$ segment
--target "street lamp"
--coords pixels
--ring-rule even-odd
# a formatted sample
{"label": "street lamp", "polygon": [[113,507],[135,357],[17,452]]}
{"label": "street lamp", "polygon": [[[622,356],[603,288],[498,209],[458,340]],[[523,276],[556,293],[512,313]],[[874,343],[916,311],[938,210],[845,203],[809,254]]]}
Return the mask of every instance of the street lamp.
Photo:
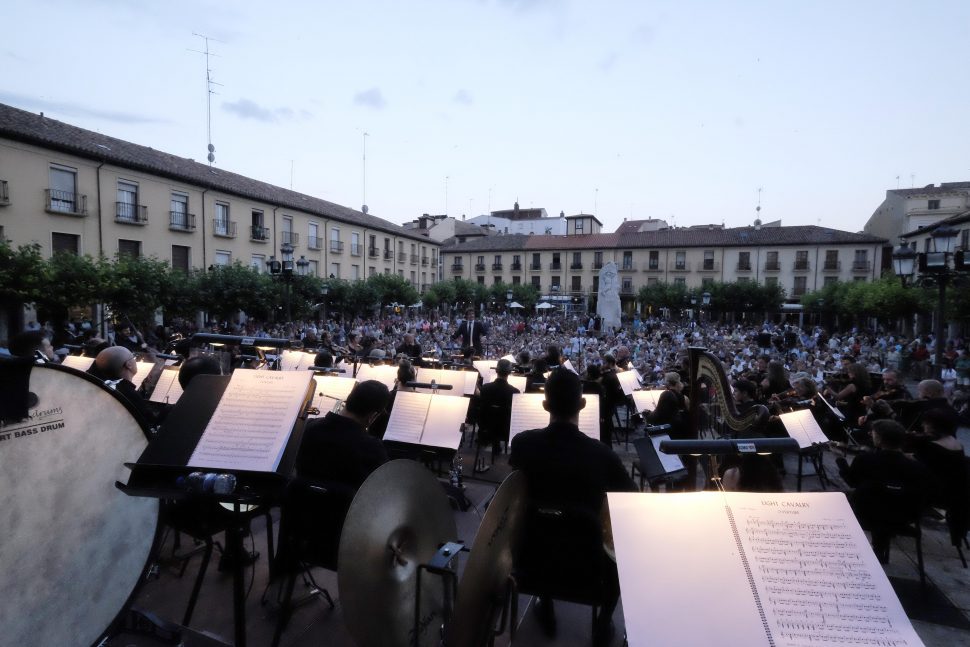
{"label": "street lamp", "polygon": [[325,326],[327,321],[327,299],[329,291],[329,285],[325,282],[321,287],[322,316]]}
{"label": "street lamp", "polygon": [[[288,242],[283,242],[280,247],[281,261],[276,260],[276,256],[271,256],[266,263],[270,273],[275,278],[283,282],[284,288],[285,311],[287,322],[292,321],[291,304],[291,285],[294,274],[293,246]],[[305,275],[309,262],[302,255],[299,260],[295,263],[300,275]]]}
{"label": "street lamp", "polygon": [[949,265],[949,258],[957,243],[959,232],[955,229],[946,225],[940,225],[931,232],[931,249],[923,253],[918,253],[910,247],[901,244],[892,254],[894,272],[900,277],[903,285],[907,286],[907,280],[913,276],[915,265],[919,267],[923,279],[935,280],[938,287],[938,300],[935,316],[935,370],[937,377],[941,378],[943,367],[943,348],[945,344],[944,319],[946,288],[954,276]]}

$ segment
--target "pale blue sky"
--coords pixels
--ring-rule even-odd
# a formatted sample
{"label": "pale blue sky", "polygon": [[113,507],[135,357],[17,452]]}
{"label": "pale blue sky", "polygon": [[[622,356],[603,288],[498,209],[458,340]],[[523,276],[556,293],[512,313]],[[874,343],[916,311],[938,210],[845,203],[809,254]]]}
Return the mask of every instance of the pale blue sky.
{"label": "pale blue sky", "polygon": [[513,206],[544,207],[552,214],[594,211],[611,231],[625,218],[664,218],[679,225],[710,223],[750,225],[762,186],[762,219],[859,230],[890,188],[932,183],[970,180],[970,1],[910,2],[658,1],[448,0],[279,2],[0,0],[5,28],[0,47],[0,101],[181,156],[206,159],[205,69],[198,32],[213,37],[211,67],[218,94],[212,97],[212,130],[217,166],[279,185],[294,189],[358,209],[363,199],[362,136],[367,131],[366,199],[372,214],[400,223],[427,212],[462,216]]}

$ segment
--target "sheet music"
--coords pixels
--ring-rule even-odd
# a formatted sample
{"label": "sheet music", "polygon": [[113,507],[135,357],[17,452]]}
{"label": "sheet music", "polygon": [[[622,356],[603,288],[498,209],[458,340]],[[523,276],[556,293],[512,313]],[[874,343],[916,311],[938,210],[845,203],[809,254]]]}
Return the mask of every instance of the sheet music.
{"label": "sheet music", "polygon": [[280,357],[280,368],[285,371],[296,370],[303,370],[311,366],[315,356],[300,351],[284,350]]}
{"label": "sheet music", "polygon": [[527,382],[526,376],[513,375],[509,375],[507,379],[508,383],[512,386],[518,389],[520,393],[525,393]]}
{"label": "sheet music", "polygon": [[[478,372],[455,371],[442,369],[435,369],[419,367],[416,373],[416,381],[424,383],[430,383],[433,381],[439,385],[447,384],[453,387],[449,390],[442,390],[437,392],[438,395],[456,396],[460,397],[466,394],[467,388],[466,375],[470,375],[477,382]],[[418,393],[432,394],[432,389],[417,389]],[[474,387],[471,392],[474,393]]]}
{"label": "sheet music", "polygon": [[470,401],[466,398],[445,397],[440,395],[432,395],[428,414],[420,441],[421,445],[440,447],[450,449],[457,449],[461,439],[461,425],[465,422]]}
{"label": "sheet music", "polygon": [[313,375],[308,371],[235,371],[188,464],[193,467],[271,472],[276,470],[302,405]]}
{"label": "sheet music", "polygon": [[167,368],[162,370],[150,397],[150,401],[161,403],[175,404],[184,392],[178,380],[179,368]]}
{"label": "sheet music", "polygon": [[155,362],[140,362],[140,361],[136,363],[137,365],[136,374],[130,379],[137,390],[155,367]]}
{"label": "sheet music", "polygon": [[657,408],[660,396],[664,390],[646,390],[644,391],[635,391],[631,394],[638,412],[653,411]]}
{"label": "sheet music", "polygon": [[505,359],[509,361],[514,364],[516,363],[516,359],[513,355],[509,354],[499,358],[501,359]]}
{"label": "sheet music", "polygon": [[389,390],[394,388],[394,384],[397,376],[397,366],[385,365],[371,366],[367,364],[363,364],[358,367],[356,381],[361,382],[368,380],[375,380],[384,384]]}
{"label": "sheet music", "polygon": [[474,367],[480,373],[483,379],[485,378],[490,369],[493,372],[499,360],[476,360],[472,362]]}
{"label": "sheet music", "polygon": [[797,441],[800,449],[806,449],[817,443],[827,444],[830,440],[825,436],[814,417],[812,410],[804,409],[783,414],[779,416],[789,436]]}
{"label": "sheet music", "polygon": [[[638,610],[625,618],[630,647],[672,644],[725,644],[725,636],[730,636],[730,644],[751,646],[814,647],[821,645],[852,645],[878,647],[917,647],[923,644],[915,633],[842,493],[784,493],[780,494],[699,492],[672,494],[609,493],[608,498],[624,608]],[[704,622],[684,623],[670,622],[683,614],[683,598],[707,612]],[[656,582],[664,582],[667,595],[656,596]]]}
{"label": "sheet music", "polygon": [[670,440],[669,434],[657,434],[650,437],[651,441],[665,473],[670,473],[685,469],[685,467],[679,455],[675,454],[667,454],[660,451],[660,443],[665,440]]}
{"label": "sheet music", "polygon": [[427,417],[432,395],[423,393],[404,391],[397,391],[383,440],[419,444]]}
{"label": "sheet music", "polygon": [[562,367],[567,369],[573,373],[578,375],[578,373],[574,367],[569,359],[566,359],[564,363],[563,361]]}
{"label": "sheet music", "polygon": [[94,358],[68,355],[64,357],[61,364],[85,372],[90,368],[94,361]]}
{"label": "sheet music", "polygon": [[629,370],[617,373],[616,374],[618,380],[625,395],[630,396],[641,387],[636,371]]}
{"label": "sheet music", "polygon": [[475,391],[478,386],[478,379],[479,375],[475,372],[469,371],[464,371],[465,377],[465,382],[463,391],[463,395],[474,395]]}
{"label": "sheet music", "polygon": [[[550,420],[550,416],[543,408],[544,394],[530,394],[520,393],[512,395],[512,404],[509,441],[517,434],[527,430],[548,427]],[[600,439],[599,418],[599,398],[589,397],[586,400],[586,407],[579,412],[579,428],[582,433],[596,440]]]}
{"label": "sheet music", "polygon": [[357,384],[355,379],[348,377],[325,375],[320,376],[315,376],[316,386],[316,391],[331,398],[346,401],[350,393]]}
{"label": "sheet music", "polygon": [[341,400],[324,395],[318,388],[315,392],[309,408],[317,411],[317,413],[308,413],[307,416],[308,419],[323,417],[334,410]]}

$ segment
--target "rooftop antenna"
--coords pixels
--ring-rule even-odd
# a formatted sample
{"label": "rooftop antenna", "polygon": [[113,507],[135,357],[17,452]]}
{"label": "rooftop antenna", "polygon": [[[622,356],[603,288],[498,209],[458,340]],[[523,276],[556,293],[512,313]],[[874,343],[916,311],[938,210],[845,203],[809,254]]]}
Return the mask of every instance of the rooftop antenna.
{"label": "rooftop antenna", "polygon": [[362,137],[363,141],[362,156],[362,212],[367,214],[368,208],[366,202],[366,141],[369,136],[369,132],[363,132]]}
{"label": "rooftop antenna", "polygon": [[291,159],[290,183],[290,190],[293,190],[294,164],[294,160]]}
{"label": "rooftop antenna", "polygon": [[210,166],[214,163],[215,159],[214,151],[216,149],[212,143],[211,130],[211,98],[212,94],[216,94],[213,89],[214,85],[223,85],[212,80],[209,58],[218,56],[210,52],[209,47],[210,41],[215,42],[223,42],[205,35],[193,32],[193,35],[202,38],[205,44],[205,51],[193,50],[188,50],[197,53],[204,54],[206,66],[206,86],[207,108],[207,129],[208,153],[207,158]]}
{"label": "rooftop antenna", "polygon": [[897,191],[899,188],[900,181],[900,177],[898,174],[896,177],[897,187]]}
{"label": "rooftop antenna", "polygon": [[911,176],[911,188],[915,188],[915,174],[911,173],[910,178]]}
{"label": "rooftop antenna", "polygon": [[594,195],[594,208],[593,215],[597,215],[598,213],[598,188],[595,188]]}
{"label": "rooftop antenna", "polygon": [[446,176],[444,185],[445,193],[445,215],[447,218],[448,212],[448,190],[449,176]]}

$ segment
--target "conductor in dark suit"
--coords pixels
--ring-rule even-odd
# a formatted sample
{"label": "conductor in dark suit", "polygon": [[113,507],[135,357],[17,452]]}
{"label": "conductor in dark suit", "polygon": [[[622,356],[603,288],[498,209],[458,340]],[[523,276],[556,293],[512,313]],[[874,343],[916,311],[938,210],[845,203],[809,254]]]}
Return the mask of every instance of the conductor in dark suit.
{"label": "conductor in dark suit", "polygon": [[[553,370],[546,382],[543,406],[550,415],[550,424],[545,428],[519,433],[512,441],[510,465],[526,474],[529,490],[529,510],[523,535],[526,539],[516,559],[516,572],[523,577],[524,588],[535,586],[541,593],[537,610],[540,622],[549,635],[556,630],[551,597],[541,595],[542,590],[561,590],[577,586],[594,586],[602,591],[602,607],[593,627],[596,644],[608,644],[612,629],[612,618],[619,596],[619,588],[615,564],[605,554],[602,543],[601,509],[608,491],[636,491],[636,485],[626,471],[619,457],[606,445],[583,434],[578,427],[578,414],[585,406],[580,378],[569,370]],[[563,511],[557,518],[575,520],[575,527],[564,529],[557,520],[546,517],[542,512],[551,508]]]}
{"label": "conductor in dark suit", "polygon": [[521,391],[508,383],[508,377],[511,373],[512,365],[508,359],[500,359],[496,366],[496,379],[490,383],[482,386],[480,390],[480,426],[487,432],[482,440],[483,443],[491,442],[493,456],[497,453],[499,442],[508,442],[513,395]]}
{"label": "conductor in dark suit", "polygon": [[456,330],[452,338],[459,339],[463,349],[470,347],[474,349],[476,355],[483,356],[483,340],[489,333],[487,325],[476,320],[476,314],[474,308],[467,308],[465,319]]}

